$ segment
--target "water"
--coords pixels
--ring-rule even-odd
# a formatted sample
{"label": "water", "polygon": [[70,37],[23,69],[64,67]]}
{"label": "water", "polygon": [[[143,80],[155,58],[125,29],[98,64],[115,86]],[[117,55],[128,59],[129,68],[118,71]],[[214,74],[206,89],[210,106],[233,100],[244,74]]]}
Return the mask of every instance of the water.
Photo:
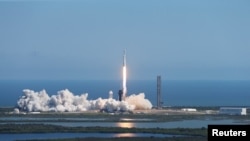
{"label": "water", "polygon": [[[41,121],[37,122],[34,117],[33,122],[14,122],[17,120],[15,119],[14,118],[12,123],[21,124],[26,124],[30,123],[35,124],[43,124],[58,125],[68,127],[111,127],[132,128],[134,127],[139,128],[191,128],[198,128],[207,127],[208,124],[244,124],[242,123],[238,123],[237,121],[229,119],[222,119],[216,120],[212,119],[200,120],[185,120],[181,121],[161,122],[51,122]],[[3,140],[8,141],[20,140],[37,139],[44,139],[65,138],[69,138],[90,137],[99,137],[103,138],[108,137],[172,137],[177,135],[164,134],[160,134],[140,133],[50,133],[42,134],[32,133],[28,133],[26,134],[0,134],[0,138]]]}
{"label": "water", "polygon": [[[250,106],[250,81],[180,81],[162,80],[162,97],[164,105],[169,106]],[[15,106],[17,101],[23,94],[22,89],[31,89],[35,91],[42,91],[44,88],[49,95],[55,95],[59,91],[64,89],[68,89],[77,96],[84,93],[88,93],[88,99],[91,100],[96,99],[100,97],[104,98],[108,98],[108,94],[111,89],[114,94],[114,98],[118,100],[118,91],[121,87],[121,82],[118,80],[106,80],[76,81],[70,80],[66,81],[60,80],[51,81],[19,80],[0,80],[0,106]],[[147,99],[149,99],[153,105],[156,105],[156,80],[128,80],[127,85],[128,91],[128,95],[132,94],[145,93]]]}
{"label": "water", "polygon": [[73,138],[78,138],[95,137],[107,138],[114,137],[171,137],[175,136],[178,137],[178,135],[159,134],[141,133],[46,133],[42,134],[36,133],[29,133],[25,134],[0,134],[0,139],[4,141],[9,141],[22,140],[41,139],[54,139]]}
{"label": "water", "polygon": [[94,127],[98,126],[103,127],[113,127],[130,128],[134,128],[132,127],[139,128],[199,128],[206,127],[210,124],[238,124],[240,123],[235,123],[234,120],[227,119],[229,120],[185,120],[181,121],[163,122],[101,122],[96,122],[92,123],[88,122],[81,122],[75,123],[71,122],[65,123],[67,122],[57,122],[53,123],[45,122],[45,124],[59,125],[63,126],[72,127],[79,127],[77,126],[86,127]]}
{"label": "water", "polygon": [[[210,124],[226,124],[230,125],[235,124],[247,124],[245,123],[239,123],[239,121],[228,119],[217,119],[219,120],[211,119],[206,119],[204,120],[185,120],[181,121],[163,122],[50,122],[42,121],[38,122],[34,121],[29,123],[36,124],[47,124],[64,126],[69,127],[97,127],[95,126],[102,127],[113,127],[130,128],[134,127],[139,128],[178,128],[176,127],[185,128],[199,128],[206,127]],[[103,138],[110,137],[167,137],[180,136],[182,135],[161,134],[139,133],[48,133],[42,134],[32,133],[29,133],[25,134],[0,134],[0,139],[6,141],[22,140],[39,139],[47,139],[64,138],[95,137],[99,137]],[[30,122],[15,122],[16,118],[15,120],[14,118],[12,123],[21,124],[26,124]]]}
{"label": "water", "polygon": [[[206,120],[185,120],[181,121],[161,122],[67,122],[48,122],[44,121],[22,122],[10,122],[13,124],[43,124],[56,125],[68,127],[113,127],[130,128],[134,128],[132,127],[139,128],[199,128],[206,127],[210,124],[248,124],[246,123],[240,123],[243,121],[237,121],[230,119],[222,119],[220,120],[208,119]],[[1,122],[0,124],[1,126]]]}

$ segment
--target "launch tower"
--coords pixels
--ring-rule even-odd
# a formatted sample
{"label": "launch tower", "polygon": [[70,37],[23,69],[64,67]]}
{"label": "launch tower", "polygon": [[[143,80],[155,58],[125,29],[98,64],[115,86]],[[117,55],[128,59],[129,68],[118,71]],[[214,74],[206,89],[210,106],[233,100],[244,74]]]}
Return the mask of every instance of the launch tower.
{"label": "launch tower", "polygon": [[157,77],[157,108],[160,109],[162,108],[162,104],[163,104],[161,96],[161,77],[159,74]]}

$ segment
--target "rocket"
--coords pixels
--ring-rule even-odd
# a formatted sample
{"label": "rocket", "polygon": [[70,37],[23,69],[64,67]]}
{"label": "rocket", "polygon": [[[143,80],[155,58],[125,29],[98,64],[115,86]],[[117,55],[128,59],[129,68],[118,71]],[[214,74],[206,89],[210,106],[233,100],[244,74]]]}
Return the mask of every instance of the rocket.
{"label": "rocket", "polygon": [[121,98],[119,99],[124,100],[125,100],[127,91],[126,81],[128,80],[126,80],[127,78],[126,63],[126,48],[123,53],[123,72],[122,70],[123,77],[122,88],[121,93],[122,91]]}
{"label": "rocket", "polygon": [[123,66],[126,66],[126,49],[124,49],[123,60]]}
{"label": "rocket", "polygon": [[127,89],[126,83],[127,79],[126,81],[127,77],[126,64],[126,48],[123,53],[123,60],[122,75],[122,90],[121,88],[118,92],[119,97],[119,101],[124,101],[126,99]]}

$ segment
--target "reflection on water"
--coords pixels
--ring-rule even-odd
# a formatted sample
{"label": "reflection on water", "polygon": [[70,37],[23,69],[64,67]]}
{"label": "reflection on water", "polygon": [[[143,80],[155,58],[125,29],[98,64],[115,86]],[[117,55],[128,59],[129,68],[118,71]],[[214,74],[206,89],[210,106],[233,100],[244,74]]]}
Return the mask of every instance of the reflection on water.
{"label": "reflection on water", "polygon": [[118,134],[120,133],[116,134],[115,133],[114,137],[136,137],[137,135],[138,134],[132,133],[122,133]]}
{"label": "reflection on water", "polygon": [[[210,124],[248,124],[244,122],[244,123],[234,120],[229,119],[219,120],[207,119],[209,120],[185,120],[181,121],[163,122],[67,122],[45,122],[41,121],[33,122],[12,122],[10,123],[23,124],[42,124],[40,123],[47,124],[56,125],[70,127],[97,127],[95,126],[104,127],[113,127],[130,128],[134,128],[132,127],[139,128],[196,128],[207,127],[209,123]],[[1,125],[1,124],[5,124],[4,122],[0,122],[0,127]],[[249,125],[249,120],[248,123]]]}
{"label": "reflection on water", "polygon": [[135,127],[135,123],[131,122],[118,122],[116,123],[117,127],[126,128],[131,128]]}
{"label": "reflection on water", "polygon": [[153,121],[153,119],[149,119],[145,118],[141,119],[133,118],[120,118],[120,121]]}

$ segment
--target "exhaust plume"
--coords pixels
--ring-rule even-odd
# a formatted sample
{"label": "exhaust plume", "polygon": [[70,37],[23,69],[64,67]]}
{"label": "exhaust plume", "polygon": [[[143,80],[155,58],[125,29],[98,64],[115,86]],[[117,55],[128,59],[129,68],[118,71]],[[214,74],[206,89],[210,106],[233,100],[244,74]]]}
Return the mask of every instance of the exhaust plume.
{"label": "exhaust plume", "polygon": [[145,94],[141,93],[137,95],[135,94],[131,94],[133,95],[127,97],[125,101],[121,101],[110,98],[105,99],[101,98],[101,97],[95,100],[89,100],[87,99],[88,95],[88,93],[83,94],[79,95],[75,95],[67,89],[59,91],[58,91],[56,95],[49,96],[46,92],[45,90],[38,92],[28,89],[24,89],[23,91],[24,95],[17,101],[17,107],[20,111],[33,112],[42,112],[46,111],[63,112],[79,112],[93,110],[103,110],[108,112],[123,111],[143,110],[147,110],[152,108],[152,106],[151,102],[147,99],[145,99]]}

